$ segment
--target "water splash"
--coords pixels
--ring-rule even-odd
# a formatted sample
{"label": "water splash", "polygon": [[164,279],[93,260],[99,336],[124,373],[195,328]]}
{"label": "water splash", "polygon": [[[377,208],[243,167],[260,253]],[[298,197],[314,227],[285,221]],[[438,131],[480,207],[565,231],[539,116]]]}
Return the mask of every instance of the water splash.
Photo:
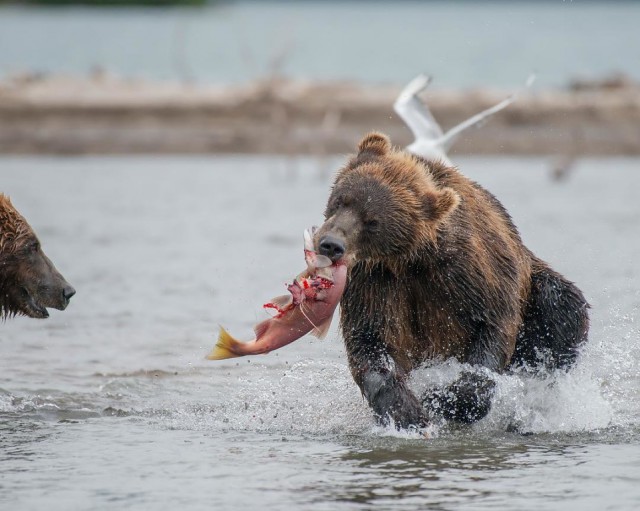
{"label": "water splash", "polygon": [[294,434],[362,434],[371,429],[371,414],[352,380],[346,364],[311,360],[302,360],[288,367],[278,366],[253,367],[252,375],[233,378],[219,389],[209,403],[183,406],[173,412],[167,422],[168,427],[207,430],[228,430]]}
{"label": "water splash", "polygon": [[[634,324],[634,316],[622,315],[613,310],[607,314],[608,322],[594,329],[590,340],[583,349],[575,366],[570,371],[560,371],[534,376],[521,371],[499,375],[491,374],[497,384],[492,408],[488,416],[473,427],[474,431],[485,433],[513,430],[523,433],[567,433],[592,432],[608,428],[637,428],[640,412],[640,372],[637,367],[637,362],[640,358],[640,333]],[[455,380],[463,370],[470,370],[469,366],[452,361],[447,361],[442,364],[422,368],[412,375],[413,388],[419,393],[430,387],[447,385]]]}
{"label": "water splash", "polygon": [[[0,390],[0,413],[6,417],[30,417],[37,420],[76,420],[127,416],[135,420],[147,420],[161,428],[208,431],[241,431],[290,435],[330,435],[366,437],[389,437],[403,439],[445,438],[457,430],[435,423],[425,432],[398,432],[393,426],[377,427],[372,413],[351,376],[342,349],[335,346],[326,352],[310,347],[304,358],[290,364],[280,359],[252,359],[252,363],[216,367],[192,368],[182,371],[140,370],[123,373],[92,374],[89,392],[63,392],[44,389],[11,393]],[[607,324],[595,325],[591,339],[582,352],[574,369],[535,377],[519,372],[493,376],[497,384],[493,405],[488,417],[464,431],[484,437],[506,432],[566,434],[594,432],[609,428],[632,430],[637,427],[640,414],[640,375],[636,366],[640,356],[640,333],[635,325],[634,317],[609,311]],[[419,396],[428,388],[445,386],[455,380],[469,366],[453,361],[446,361],[416,370],[411,377],[412,388]]]}
{"label": "water splash", "polygon": [[74,395],[45,390],[39,392],[20,395],[13,394],[0,389],[0,420],[7,419],[11,420],[28,418],[38,420],[77,420],[97,417],[101,414],[95,408],[95,402],[87,396]]}
{"label": "water splash", "polygon": [[[640,359],[640,335],[634,324],[634,318],[610,312],[608,324],[596,328],[574,367],[569,372],[561,371],[535,376],[519,371],[501,375],[491,374],[497,383],[493,406],[487,417],[469,429],[482,435],[500,434],[505,432],[567,434],[599,431],[608,428],[635,428],[640,414],[640,378],[636,361]],[[278,365],[252,366],[251,371],[224,380],[210,375],[212,387],[219,388],[210,401],[184,404],[171,411],[164,419],[168,427],[207,430],[231,430],[291,434],[383,436],[403,438],[424,438],[424,432],[397,432],[393,426],[383,427],[377,426],[370,410],[352,379],[344,359],[315,358],[301,360],[290,366]],[[469,366],[451,360],[415,370],[411,379],[412,388],[419,396],[430,387],[447,385],[455,380],[463,370],[470,370]],[[431,438],[447,435],[450,428],[434,423],[426,433]]]}

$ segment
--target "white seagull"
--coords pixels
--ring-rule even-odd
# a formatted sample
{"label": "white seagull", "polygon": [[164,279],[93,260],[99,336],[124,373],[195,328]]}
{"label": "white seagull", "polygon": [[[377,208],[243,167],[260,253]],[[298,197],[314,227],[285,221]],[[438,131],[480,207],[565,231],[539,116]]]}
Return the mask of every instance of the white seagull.
{"label": "white seagull", "polygon": [[[418,98],[418,94],[430,84],[431,77],[421,74],[406,85],[394,103],[394,110],[411,130],[416,140],[406,148],[410,153],[429,159],[439,159],[450,165],[451,161],[447,155],[448,151],[462,131],[475,126],[481,125],[487,118],[511,104],[518,97],[515,93],[492,107],[485,110],[460,123],[444,133],[426,105]],[[527,80],[526,87],[530,86],[536,78],[532,73]]]}

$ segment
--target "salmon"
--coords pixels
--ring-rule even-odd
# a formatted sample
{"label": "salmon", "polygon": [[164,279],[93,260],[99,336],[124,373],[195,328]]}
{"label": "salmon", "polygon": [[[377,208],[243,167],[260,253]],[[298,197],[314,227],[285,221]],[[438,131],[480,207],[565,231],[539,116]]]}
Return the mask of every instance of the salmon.
{"label": "salmon", "polygon": [[274,298],[262,306],[266,309],[272,309],[276,315],[254,326],[255,339],[248,342],[242,342],[236,339],[221,326],[217,343],[206,358],[212,360],[218,360],[257,354],[265,354],[292,343],[309,333],[321,339],[325,337],[330,326],[333,315],[345,289],[347,274],[346,262],[340,260],[334,263],[327,257],[318,254],[313,250],[312,230],[304,232],[306,270],[297,276],[287,287],[290,294]]}

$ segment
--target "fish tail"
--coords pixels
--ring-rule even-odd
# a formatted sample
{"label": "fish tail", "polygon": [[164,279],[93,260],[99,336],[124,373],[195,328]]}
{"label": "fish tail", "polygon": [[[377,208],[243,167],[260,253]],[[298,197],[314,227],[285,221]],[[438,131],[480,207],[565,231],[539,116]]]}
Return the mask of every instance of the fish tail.
{"label": "fish tail", "polygon": [[206,357],[206,359],[213,360],[220,360],[242,356],[239,353],[239,347],[243,344],[230,335],[223,327],[220,327],[220,333],[216,344],[210,353]]}

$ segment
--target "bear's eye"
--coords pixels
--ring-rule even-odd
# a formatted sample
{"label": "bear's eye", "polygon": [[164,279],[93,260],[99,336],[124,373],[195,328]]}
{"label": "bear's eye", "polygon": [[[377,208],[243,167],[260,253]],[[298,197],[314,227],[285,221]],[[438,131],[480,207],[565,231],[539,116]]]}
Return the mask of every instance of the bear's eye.
{"label": "bear's eye", "polygon": [[327,213],[332,213],[339,209],[341,205],[341,201],[340,198],[334,198],[328,202],[327,207]]}
{"label": "bear's eye", "polygon": [[39,249],[39,244],[36,240],[36,242],[33,242],[28,245],[27,250],[30,253],[36,253]]}
{"label": "bear's eye", "polygon": [[365,221],[365,227],[368,231],[372,232],[376,232],[379,228],[379,224],[378,220],[374,219],[370,219]]}
{"label": "bear's eye", "polygon": [[344,195],[340,195],[335,198],[334,203],[334,207],[337,209],[350,206],[352,202],[352,199],[348,196]]}
{"label": "bear's eye", "polygon": [[326,219],[327,219],[334,215],[338,208],[335,203],[331,203],[329,204],[328,204],[324,214],[325,218]]}

